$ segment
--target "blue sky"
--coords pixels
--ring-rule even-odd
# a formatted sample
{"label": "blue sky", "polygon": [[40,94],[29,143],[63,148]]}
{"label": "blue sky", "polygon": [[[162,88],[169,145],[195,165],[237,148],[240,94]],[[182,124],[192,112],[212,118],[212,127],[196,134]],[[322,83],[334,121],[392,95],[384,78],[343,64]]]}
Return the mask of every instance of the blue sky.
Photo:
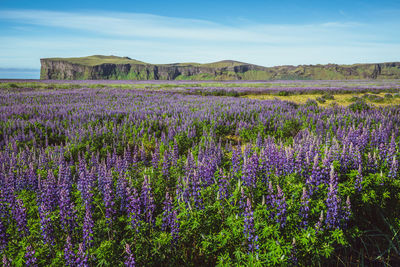
{"label": "blue sky", "polygon": [[400,61],[400,1],[291,1],[287,0],[279,1],[208,1],[102,1],[50,1],[0,0],[0,71],[10,68],[39,69],[40,65],[39,59],[45,57],[60,57],[83,56],[96,54],[126,56],[151,63],[196,62],[209,62],[227,59],[232,59],[266,66],[285,65],[338,63],[343,64],[374,62]]}

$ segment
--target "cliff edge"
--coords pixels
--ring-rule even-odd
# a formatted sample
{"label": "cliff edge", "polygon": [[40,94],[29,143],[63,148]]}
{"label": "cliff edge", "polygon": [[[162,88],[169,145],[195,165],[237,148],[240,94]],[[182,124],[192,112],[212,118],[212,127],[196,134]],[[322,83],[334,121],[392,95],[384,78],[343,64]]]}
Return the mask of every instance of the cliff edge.
{"label": "cliff edge", "polygon": [[228,60],[205,64],[195,63],[151,64],[125,57],[107,56],[94,55],[94,56],[75,58],[47,58],[41,59],[41,79],[68,80],[90,80],[103,79],[126,80],[245,80],[309,79],[322,80],[363,79],[400,79],[400,62],[367,64],[339,65],[335,64],[265,67],[236,61]]}

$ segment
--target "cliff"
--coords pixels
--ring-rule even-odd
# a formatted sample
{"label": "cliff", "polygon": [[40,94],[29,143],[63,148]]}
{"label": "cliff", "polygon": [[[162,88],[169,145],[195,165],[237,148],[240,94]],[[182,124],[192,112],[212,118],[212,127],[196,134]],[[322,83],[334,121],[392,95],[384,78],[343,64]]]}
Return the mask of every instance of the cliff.
{"label": "cliff", "polygon": [[369,64],[340,65],[334,64],[266,67],[235,61],[228,60],[205,64],[193,63],[157,64],[150,64],[125,57],[107,56],[88,56],[90,57],[72,58],[49,58],[41,59],[41,79],[70,80],[85,80],[105,79],[126,80],[242,80],[250,80],[303,79],[328,80],[353,79],[400,79],[400,62]]}

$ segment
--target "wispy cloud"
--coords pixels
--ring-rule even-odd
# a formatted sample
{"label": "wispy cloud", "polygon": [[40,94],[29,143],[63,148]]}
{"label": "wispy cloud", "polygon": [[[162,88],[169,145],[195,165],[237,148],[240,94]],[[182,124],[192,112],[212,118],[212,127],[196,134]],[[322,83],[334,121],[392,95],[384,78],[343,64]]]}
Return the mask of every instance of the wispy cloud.
{"label": "wispy cloud", "polygon": [[[127,13],[99,13],[95,14],[83,13],[58,12],[34,10],[9,10],[7,11],[0,11],[0,19],[12,21],[22,24],[36,25],[46,27],[72,29],[99,34],[106,36],[127,37],[158,38],[188,40],[219,41],[233,41],[259,43],[268,43],[277,44],[297,42],[306,43],[318,41],[327,41],[327,38],[332,40],[332,35],[343,34],[349,34],[351,30],[361,25],[357,23],[348,23],[330,22],[321,24],[299,25],[260,25],[256,24],[244,26],[227,26],[207,21],[157,16],[149,14]],[[319,33],[317,37],[308,33]]]}
{"label": "wispy cloud", "polygon": [[[77,56],[102,53],[131,56],[154,63],[163,63],[181,61],[206,61],[230,58],[263,65],[326,63],[328,62],[349,63],[367,61],[384,61],[397,60],[393,57],[395,49],[400,49],[400,38],[393,35],[394,29],[388,29],[384,32],[379,31],[379,27],[354,22],[328,21],[320,24],[294,25],[265,24],[247,23],[243,26],[240,21],[235,25],[224,25],[209,21],[158,16],[150,14],[126,13],[109,13],[59,12],[39,10],[2,10],[0,14],[0,23],[5,23],[14,29],[11,33],[2,34],[0,46],[0,62],[14,62],[13,67],[20,66],[23,60],[29,62],[28,67],[37,67],[38,57],[55,56]],[[31,31],[21,30],[21,27],[30,27]],[[4,63],[0,63],[0,67],[8,67]],[[388,44],[381,44],[384,40]]]}

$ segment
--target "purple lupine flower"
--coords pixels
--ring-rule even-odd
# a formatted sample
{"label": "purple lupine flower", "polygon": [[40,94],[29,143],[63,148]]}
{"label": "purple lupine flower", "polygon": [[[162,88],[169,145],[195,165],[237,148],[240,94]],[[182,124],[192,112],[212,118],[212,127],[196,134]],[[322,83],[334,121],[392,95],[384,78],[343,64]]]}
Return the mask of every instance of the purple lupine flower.
{"label": "purple lupine flower", "polygon": [[355,189],[360,192],[362,189],[362,180],[363,182],[362,168],[360,164],[358,170],[358,171],[355,181]]}
{"label": "purple lupine flower", "polygon": [[164,177],[168,177],[169,176],[169,172],[171,165],[171,156],[169,151],[167,150],[165,151],[164,152],[162,166],[162,173]]}
{"label": "purple lupine flower", "polygon": [[249,253],[253,253],[257,251],[258,250],[258,246],[257,241],[258,241],[258,237],[259,236],[255,235],[254,223],[253,210],[252,212],[251,202],[249,198],[247,198],[247,200],[244,215],[244,235],[247,240],[248,245]]}
{"label": "purple lupine flower", "polygon": [[[105,208],[105,213],[106,223],[111,224],[113,220],[113,217],[115,213],[114,206],[114,196],[112,188],[112,176],[110,171],[107,176],[105,178],[103,190],[103,201]],[[120,187],[122,187],[121,184]]]}
{"label": "purple lupine flower", "polygon": [[[128,164],[126,160],[120,157],[114,156],[117,157],[117,161],[116,159],[117,164],[116,169],[119,174],[119,176],[123,177],[125,176],[128,169]],[[115,151],[114,154],[116,153]]]}
{"label": "purple lupine flower", "polygon": [[25,265],[30,267],[37,266],[37,260],[35,256],[35,251],[31,245],[28,245],[26,249],[26,252],[24,257],[25,259]]}
{"label": "purple lupine flower", "polygon": [[136,169],[139,161],[138,156],[139,158],[138,151],[138,150],[136,146],[133,147],[132,156],[131,165],[134,171]]}
{"label": "purple lupine flower", "polygon": [[212,154],[207,157],[205,157],[200,161],[199,159],[198,163],[197,172],[196,171],[197,176],[196,177],[200,185],[207,187],[214,183],[214,174],[216,170],[218,160],[214,154]]}
{"label": "purple lupine flower", "polygon": [[152,154],[152,163],[153,169],[157,169],[159,164],[160,158],[159,143],[156,142],[155,150]]}
{"label": "purple lupine flower", "polygon": [[172,165],[176,165],[177,162],[179,158],[179,150],[178,145],[175,139],[174,141],[173,149],[172,154],[172,159],[171,157],[172,162]]}
{"label": "purple lupine flower", "polygon": [[340,199],[337,194],[337,176],[334,170],[333,166],[331,166],[330,178],[330,182],[328,192],[326,203],[327,206],[326,223],[329,228],[337,228],[339,225],[339,219],[340,203]]}
{"label": "purple lupine flower", "polygon": [[78,156],[78,170],[77,168],[78,176],[77,187],[78,189],[81,193],[82,199],[85,200],[86,198],[85,191],[86,193],[86,182],[87,168],[86,163],[83,157],[82,158],[80,154]]}
{"label": "purple lupine flower", "polygon": [[77,227],[76,216],[76,212],[75,207],[73,202],[68,194],[67,190],[61,188],[60,193],[59,205],[60,207],[60,217],[61,225],[62,229],[70,233]]}
{"label": "purple lupine flower", "polygon": [[197,172],[196,171],[192,174],[188,174],[190,175],[187,177],[189,183],[190,183],[189,187],[190,196],[192,199],[194,203],[194,206],[199,209],[203,209],[203,202],[201,194],[200,178]]}
{"label": "purple lupine flower", "polygon": [[240,212],[239,215],[242,216],[247,204],[247,199],[245,195],[243,187],[240,188],[241,190],[238,203],[238,207]]}
{"label": "purple lupine flower", "polygon": [[71,173],[70,169],[65,163],[59,165],[58,178],[58,189],[60,189],[60,187],[64,187],[67,190],[69,194],[72,189],[72,184]]}
{"label": "purple lupine flower", "polygon": [[1,253],[7,248],[8,242],[8,237],[9,237],[7,233],[7,229],[2,220],[0,216],[0,253]]}
{"label": "purple lupine flower", "polygon": [[[1,190],[0,191],[0,218],[3,218],[8,217],[8,204],[10,201],[11,200],[15,198],[13,194],[10,195],[13,196],[9,199],[8,200],[6,196],[7,194]],[[1,175],[0,178],[0,187],[2,184]],[[8,188],[4,188],[4,191],[8,190],[6,189]],[[4,187],[6,187],[5,185]]]}
{"label": "purple lupine flower", "polygon": [[375,153],[371,154],[370,151],[367,156],[367,172],[372,173],[376,172],[377,168],[377,164],[376,155]]}
{"label": "purple lupine flower", "polygon": [[75,209],[74,203],[71,199],[71,184],[68,173],[66,172],[64,167],[60,164],[59,173],[59,184],[58,188],[59,196],[59,202],[60,214],[61,228],[71,234],[77,226],[76,210]]}
{"label": "purple lupine flower", "polygon": [[256,146],[259,148],[261,148],[263,144],[263,140],[262,139],[260,131],[257,136],[256,142]]}
{"label": "purple lupine flower", "polygon": [[245,158],[244,164],[243,167],[243,175],[242,177],[244,186],[255,188],[256,186],[256,182],[258,169],[259,161],[257,153],[255,153],[249,158]]}
{"label": "purple lupine flower", "polygon": [[138,233],[139,231],[140,213],[141,215],[140,208],[140,200],[137,193],[136,189],[134,188],[131,190],[128,186],[127,190],[128,194],[127,203],[127,208],[128,216],[129,216],[132,228]]}
{"label": "purple lupine flower", "polygon": [[30,189],[34,191],[36,191],[38,186],[38,181],[37,176],[34,169],[33,164],[34,163],[30,163],[29,168],[27,172],[27,176],[28,184],[30,185]]}
{"label": "purple lupine flower", "polygon": [[85,185],[85,192],[86,198],[84,199],[85,201],[85,203],[91,204],[93,200],[93,190],[96,177],[95,179],[95,176],[96,170],[93,166],[90,171],[87,174],[85,178],[86,180]]}
{"label": "purple lupine flower", "polygon": [[386,162],[387,162],[389,166],[389,162],[390,164],[392,160],[396,153],[396,145],[395,136],[396,135],[392,134],[390,143],[388,147],[386,158]]}
{"label": "purple lupine flower", "polygon": [[170,196],[168,192],[167,190],[165,200],[163,206],[163,217],[162,222],[163,220],[162,226],[162,230],[165,231],[169,228],[171,233],[172,239],[172,244],[176,244],[179,238],[179,225],[180,227],[179,221],[177,217],[177,212],[173,207],[172,200],[173,202],[172,196]]}
{"label": "purple lupine flower", "polygon": [[85,215],[83,225],[83,247],[85,250],[92,246],[93,239],[93,230],[94,222],[92,217],[91,206],[90,204],[86,203],[85,208]]}
{"label": "purple lupine flower", "polygon": [[310,190],[309,194],[310,196],[313,195],[314,191],[315,191],[317,186],[323,182],[324,182],[324,176],[325,176],[323,171],[319,165],[319,156],[317,153],[314,158],[314,162],[311,173],[309,177],[306,182]]}
{"label": "purple lupine flower", "polygon": [[136,263],[135,264],[135,260],[132,251],[131,253],[130,245],[127,243],[125,246],[126,257],[124,258],[126,258],[125,263],[124,261],[125,266],[130,267],[134,267]]}
{"label": "purple lupine flower", "polygon": [[76,259],[76,266],[81,267],[87,267],[89,266],[88,262],[89,262],[88,254],[84,248],[84,244],[80,242],[78,252]]}
{"label": "purple lupine flower", "polygon": [[73,245],[71,241],[71,238],[68,234],[64,248],[64,254],[65,264],[68,266],[74,266],[76,261],[76,257],[74,252],[73,249]]}
{"label": "purple lupine flower", "polygon": [[171,229],[172,243],[175,244],[178,242],[179,236],[179,231],[180,225],[179,220],[177,216],[177,211],[175,208],[172,212],[171,225]]}
{"label": "purple lupine flower", "polygon": [[274,191],[273,186],[271,181],[269,181],[268,189],[268,193],[266,197],[266,202],[267,208],[273,208],[275,199]]}
{"label": "purple lupine flower", "polygon": [[220,200],[224,200],[229,198],[229,182],[227,177],[223,174],[221,170],[220,171],[220,177],[218,181],[218,195]]}
{"label": "purple lupine flower", "polygon": [[315,225],[316,233],[320,232],[322,228],[324,219],[324,213],[325,212],[321,211],[320,216],[318,221]]}
{"label": "purple lupine flower", "polygon": [[237,177],[238,174],[240,170],[241,166],[242,155],[241,151],[241,147],[239,145],[238,148],[234,149],[232,153],[232,166],[231,170],[233,175],[233,177]]}
{"label": "purple lupine flower", "polygon": [[194,169],[195,165],[194,157],[193,156],[192,151],[189,151],[187,157],[187,159],[185,165],[185,172],[187,173]]}
{"label": "purple lupine flower", "polygon": [[163,209],[162,230],[164,231],[169,227],[171,226],[173,218],[172,217],[172,212],[173,208],[172,203],[172,198],[167,191],[166,193],[165,200],[163,204]]}
{"label": "purple lupine flower", "polygon": [[300,203],[300,217],[302,218],[301,225],[304,228],[306,228],[308,224],[309,213],[310,209],[309,205],[310,199],[308,194],[306,188],[303,188],[303,192]]}
{"label": "purple lupine flower", "polygon": [[188,177],[178,177],[178,179],[176,189],[176,197],[177,201],[185,203],[187,208],[189,206],[190,198],[190,191]]}
{"label": "purple lupine flower", "polygon": [[80,165],[80,170],[78,184],[78,189],[81,193],[82,201],[83,199],[84,203],[89,203],[89,205],[92,201],[93,194],[92,191],[94,183],[95,177],[94,175],[95,171],[94,167],[92,168],[90,172],[86,171],[86,164],[81,170],[81,166]]}
{"label": "purple lupine flower", "polygon": [[153,223],[153,215],[155,207],[151,188],[150,184],[149,177],[145,175],[142,187],[141,195],[140,197],[142,205],[143,210],[144,220],[149,223]]}
{"label": "purple lupine flower", "polygon": [[393,156],[393,158],[392,162],[390,166],[390,171],[389,169],[388,177],[394,179],[398,178],[398,174],[399,164],[397,158],[396,160],[396,156]]}
{"label": "purple lupine flower", "polygon": [[19,232],[19,234],[23,236],[28,236],[29,234],[29,230],[27,224],[27,218],[26,209],[22,200],[20,199],[15,200],[14,198],[13,203],[12,213],[17,225]]}
{"label": "purple lupine flower", "polygon": [[129,146],[127,149],[124,149],[124,158],[126,161],[128,166],[132,161],[132,154]]}
{"label": "purple lupine flower", "polygon": [[41,226],[43,240],[45,244],[55,245],[54,244],[54,230],[53,223],[52,221],[50,211],[51,213],[50,207],[43,202],[42,202],[40,206],[39,207],[39,211]]}
{"label": "purple lupine flower", "polygon": [[285,197],[283,192],[279,186],[278,184],[277,186],[277,194],[276,196],[274,205],[277,211],[276,216],[276,222],[279,223],[280,223],[280,227],[282,228],[286,225],[287,213],[287,205]]}
{"label": "purple lupine flower", "polygon": [[11,262],[4,253],[3,255],[2,262],[3,263],[3,267],[11,267]]}
{"label": "purple lupine flower", "polygon": [[[120,210],[123,211],[125,210],[126,206],[127,190],[128,182],[126,178],[125,174],[120,174],[117,180],[116,191],[116,195],[120,200],[121,204],[120,205]],[[110,183],[110,188],[112,188],[112,179],[111,172],[107,175],[109,175]],[[108,192],[109,195],[112,192]],[[112,197],[112,194],[109,196]]]}
{"label": "purple lupine flower", "polygon": [[344,207],[343,208],[341,219],[343,220],[345,225],[346,225],[350,218],[351,214],[351,204],[349,196],[347,196],[346,203]]}
{"label": "purple lupine flower", "polygon": [[57,190],[57,184],[52,170],[49,170],[48,173],[47,179],[41,181],[40,187],[41,191],[40,200],[39,198],[39,203],[44,203],[49,212],[54,211],[58,203]]}

